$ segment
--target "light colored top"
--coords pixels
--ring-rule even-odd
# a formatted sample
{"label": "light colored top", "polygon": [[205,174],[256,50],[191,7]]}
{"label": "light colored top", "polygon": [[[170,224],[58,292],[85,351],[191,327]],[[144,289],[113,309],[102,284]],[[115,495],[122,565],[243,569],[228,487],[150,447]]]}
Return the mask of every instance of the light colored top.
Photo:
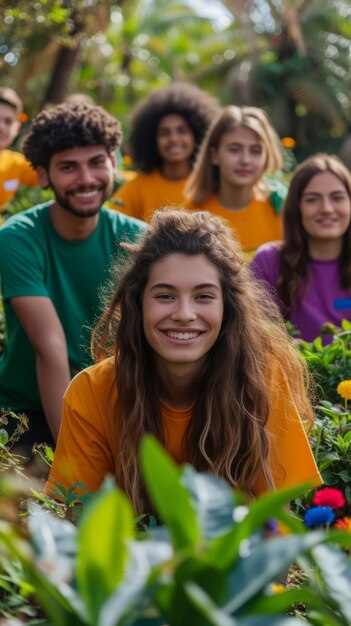
{"label": "light colored top", "polygon": [[[77,482],[83,483],[87,491],[96,491],[103,481],[106,475],[116,475],[116,466],[118,451],[118,443],[112,421],[119,418],[113,412],[117,399],[114,359],[110,358],[102,361],[84,370],[73,379],[64,396],[63,417],[53,464],[45,490],[48,494],[57,481],[67,487]],[[309,481],[316,486],[322,482],[301,420],[299,415],[285,373],[278,364],[271,372],[270,382],[271,402],[269,417],[266,428],[270,443],[270,460],[276,487],[285,487]],[[191,418],[191,409],[177,411],[162,405],[162,422],[165,435],[165,448],[177,463],[188,461],[182,447],[185,432]],[[267,488],[262,478],[257,482],[257,494],[263,493]]]}
{"label": "light colored top", "polygon": [[130,216],[146,221],[150,221],[153,211],[171,205],[181,205],[184,201],[183,192],[187,178],[175,181],[171,181],[164,178],[157,169],[150,173],[140,173],[132,180],[120,187],[115,195],[107,203],[110,208],[114,208],[123,212]]}

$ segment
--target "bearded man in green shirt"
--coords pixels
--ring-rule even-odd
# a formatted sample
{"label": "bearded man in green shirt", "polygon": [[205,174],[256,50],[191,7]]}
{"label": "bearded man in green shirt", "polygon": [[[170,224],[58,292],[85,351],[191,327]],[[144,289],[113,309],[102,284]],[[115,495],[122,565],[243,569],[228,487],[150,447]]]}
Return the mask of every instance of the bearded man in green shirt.
{"label": "bearded man in green shirt", "polygon": [[99,313],[99,291],[109,278],[109,269],[117,254],[125,255],[119,243],[135,241],[145,227],[144,223],[104,207],[103,203],[112,193],[115,165],[114,153],[121,143],[122,135],[119,122],[101,107],[84,103],[80,104],[66,104],[40,112],[33,121],[24,145],[24,154],[36,170],[41,187],[53,189],[54,200],[11,217],[0,229],[0,272],[8,339],[6,349],[0,360],[0,407],[27,414],[30,422],[29,431],[25,436],[25,444],[45,441],[52,444],[56,441],[60,425],[63,394],[72,376],[90,363],[89,350],[89,336],[91,328]]}

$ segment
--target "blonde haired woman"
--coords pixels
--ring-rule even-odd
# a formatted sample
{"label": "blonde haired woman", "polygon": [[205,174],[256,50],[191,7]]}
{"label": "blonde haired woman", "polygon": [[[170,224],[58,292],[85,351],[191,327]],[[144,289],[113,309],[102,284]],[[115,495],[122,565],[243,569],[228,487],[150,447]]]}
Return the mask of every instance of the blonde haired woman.
{"label": "blonde haired woman", "polygon": [[258,107],[246,107],[230,106],[223,109],[215,118],[205,137],[192,173],[185,188],[185,194],[188,208],[196,210],[207,210],[228,220],[239,238],[243,247],[247,251],[254,250],[264,242],[282,238],[280,208],[285,195],[285,186],[281,183],[274,183],[274,188],[264,180],[264,176],[275,172],[282,168],[282,155],[280,141],[265,112]]}

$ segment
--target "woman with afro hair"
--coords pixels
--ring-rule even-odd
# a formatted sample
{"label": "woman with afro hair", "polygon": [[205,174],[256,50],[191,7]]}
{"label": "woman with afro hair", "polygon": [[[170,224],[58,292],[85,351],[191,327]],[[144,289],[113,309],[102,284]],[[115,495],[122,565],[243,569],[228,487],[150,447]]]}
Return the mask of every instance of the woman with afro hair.
{"label": "woman with afro hair", "polygon": [[213,118],[219,112],[219,105],[213,97],[192,84],[177,82],[168,87],[155,90],[151,95],[141,102],[133,114],[130,123],[129,149],[135,168],[140,172],[134,179],[122,186],[110,200],[111,207],[148,222],[155,209],[168,205],[178,204],[183,201],[183,189],[190,173],[201,142]]}

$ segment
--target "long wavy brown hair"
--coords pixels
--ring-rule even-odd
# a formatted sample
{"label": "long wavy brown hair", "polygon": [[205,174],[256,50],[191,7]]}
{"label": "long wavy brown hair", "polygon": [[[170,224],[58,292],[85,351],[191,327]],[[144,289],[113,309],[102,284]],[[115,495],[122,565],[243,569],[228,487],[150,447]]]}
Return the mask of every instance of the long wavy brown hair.
{"label": "long wavy brown hair", "polygon": [[[283,208],[284,242],[281,248],[280,273],[277,285],[278,294],[287,307],[296,306],[308,287],[309,267],[308,236],[302,224],[300,204],[304,190],[315,175],[325,172],[333,173],[342,183],[351,200],[351,173],[336,156],[319,153],[302,162],[296,169],[290,183],[288,194]],[[340,285],[345,289],[351,289],[351,224],[343,236],[341,253],[339,257],[339,269]]]}
{"label": "long wavy brown hair", "polygon": [[225,221],[207,212],[165,209],[155,212],[150,225],[137,244],[129,245],[133,258],[119,282],[109,306],[94,331],[92,346],[95,360],[115,354],[116,383],[118,391],[117,406],[111,406],[111,415],[119,444],[116,462],[116,481],[130,497],[137,511],[144,511],[146,502],[137,453],[144,432],[152,432],[159,441],[164,443],[160,402],[160,377],[155,365],[153,352],[144,336],[142,317],[142,298],[152,265],[169,254],[204,255],[216,268],[220,277],[224,306],[224,314],[219,336],[209,352],[196,386],[198,391],[183,447],[184,458],[199,471],[210,471],[226,479],[232,486],[254,497],[257,478],[262,476],[269,489],[275,486],[268,461],[269,443],[265,430],[270,408],[269,376],[271,368],[282,362],[301,416],[311,423],[312,419],[311,408],[306,395],[306,371],[294,348],[290,343],[277,308],[264,293],[260,283],[253,278],[248,260],[241,251]]}
{"label": "long wavy brown hair", "polygon": [[[222,109],[214,119],[204,138],[193,170],[186,185],[184,194],[187,200],[195,204],[201,205],[207,198],[219,190],[220,182],[220,173],[218,165],[212,164],[212,150],[218,148],[222,138],[226,133],[241,127],[249,128],[257,134],[261,140],[267,154],[267,158],[262,174],[279,170],[282,166],[282,151],[279,138],[264,110],[257,107],[249,107],[229,106]],[[262,180],[256,184],[256,189],[263,195],[268,195],[265,186]]]}

